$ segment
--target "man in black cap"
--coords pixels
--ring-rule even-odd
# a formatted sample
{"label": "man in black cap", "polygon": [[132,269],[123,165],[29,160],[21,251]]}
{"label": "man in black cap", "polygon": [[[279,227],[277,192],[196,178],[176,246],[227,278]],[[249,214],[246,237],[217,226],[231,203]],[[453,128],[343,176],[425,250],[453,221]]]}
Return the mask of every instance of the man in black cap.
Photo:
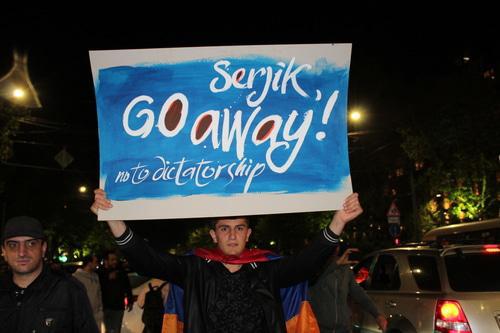
{"label": "man in black cap", "polygon": [[9,272],[0,278],[0,332],[15,332],[19,333],[38,332],[87,332],[97,333],[98,329],[92,314],[89,302],[83,285],[69,275],[53,272],[44,263],[44,256],[47,249],[47,245],[41,224],[38,220],[25,216],[18,216],[7,221],[2,236],[2,255],[10,268]]}

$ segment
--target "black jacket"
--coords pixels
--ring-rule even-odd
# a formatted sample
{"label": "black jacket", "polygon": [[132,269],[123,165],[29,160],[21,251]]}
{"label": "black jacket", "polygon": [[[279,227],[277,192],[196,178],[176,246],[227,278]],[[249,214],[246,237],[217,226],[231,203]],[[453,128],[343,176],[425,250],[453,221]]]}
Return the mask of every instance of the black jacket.
{"label": "black jacket", "polygon": [[[216,280],[220,277],[222,264],[220,262],[208,261],[196,256],[178,256],[156,252],[142,239],[134,235],[128,228],[125,233],[116,240],[122,251],[136,270],[141,274],[166,280],[181,286],[184,290],[184,331],[191,333],[202,333],[207,331],[207,312],[212,306],[216,293]],[[332,253],[338,242],[338,237],[327,228],[317,238],[317,239],[297,255],[267,262],[246,264],[241,268],[251,270],[250,279],[250,284],[264,312],[268,332],[277,333],[282,333],[286,332],[285,322],[280,294],[280,288],[288,287],[308,279],[322,266]]]}
{"label": "black jacket", "polygon": [[320,327],[320,332],[351,332],[352,325],[351,322],[351,311],[348,300],[348,296],[353,300],[360,305],[362,309],[368,312],[375,318],[380,314],[375,304],[370,298],[365,291],[356,281],[352,271],[348,265],[338,265],[333,257],[331,262],[325,269],[313,285],[309,288],[310,302]]}
{"label": "black jacket", "polygon": [[[133,303],[133,296],[130,283],[126,272],[122,269],[103,269],[98,272],[101,286],[103,306],[103,309],[110,310],[125,310],[125,304],[124,299],[127,298],[129,304]],[[111,279],[109,275],[114,272],[114,277]]]}
{"label": "black jacket", "polygon": [[19,288],[12,282],[12,275],[9,271],[0,278],[0,332],[19,333],[81,333],[98,333],[98,329],[93,316],[84,286],[75,279],[68,275],[51,271],[49,267],[45,266],[40,274],[24,291],[24,295],[21,301],[17,301],[15,292]]}

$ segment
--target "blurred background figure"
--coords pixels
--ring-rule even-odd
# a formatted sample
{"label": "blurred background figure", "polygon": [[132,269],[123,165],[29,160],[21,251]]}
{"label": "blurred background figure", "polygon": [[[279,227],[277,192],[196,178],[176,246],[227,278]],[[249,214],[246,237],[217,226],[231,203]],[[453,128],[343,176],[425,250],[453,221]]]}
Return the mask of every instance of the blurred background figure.
{"label": "blurred background figure", "polygon": [[164,304],[170,290],[170,285],[169,283],[159,279],[152,279],[140,292],[137,299],[137,305],[143,309],[142,320],[145,326],[144,327],[143,333],[161,333],[164,310]]}
{"label": "blurred background figure", "polygon": [[127,274],[120,266],[118,255],[113,251],[108,251],[104,258],[105,265],[98,272],[101,285],[104,317],[105,333],[120,333],[125,307],[129,311],[131,311],[133,306],[133,296],[129,280]]}
{"label": "blurred background figure", "polygon": [[356,282],[350,266],[355,264],[359,261],[352,255],[356,253],[359,258],[359,250],[354,248],[346,248],[346,246],[341,246],[336,248],[334,254],[317,279],[311,281],[309,292],[312,307],[317,319],[321,333],[331,332],[344,333],[348,333],[352,332],[351,310],[348,301],[348,296],[353,300],[360,304],[361,307],[375,318],[380,329],[385,331],[387,325],[387,321],[361,286]]}
{"label": "blurred background figure", "polygon": [[95,320],[96,320],[97,325],[101,332],[103,331],[103,309],[101,289],[99,278],[96,272],[98,265],[98,258],[94,255],[85,256],[82,260],[82,267],[77,269],[72,275],[78,280],[85,286]]}

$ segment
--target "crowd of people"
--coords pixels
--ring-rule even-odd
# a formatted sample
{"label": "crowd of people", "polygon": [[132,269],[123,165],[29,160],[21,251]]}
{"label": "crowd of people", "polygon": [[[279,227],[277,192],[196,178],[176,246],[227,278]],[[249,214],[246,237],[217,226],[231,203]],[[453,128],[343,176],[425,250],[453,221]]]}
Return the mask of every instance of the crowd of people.
{"label": "crowd of people", "polygon": [[[140,275],[154,278],[148,286],[152,300],[154,290],[161,297],[160,304],[176,304],[181,314],[176,327],[163,323],[163,332],[268,332],[290,332],[292,326],[303,332],[351,332],[348,298],[358,301],[365,310],[374,316],[381,330],[386,330],[387,321],[360,286],[355,281],[350,266],[355,263],[349,260],[348,254],[354,250],[349,249],[342,254],[339,250],[339,240],[345,226],[363,212],[356,192],[346,198],[342,209],[336,211],[329,225],[299,253],[285,257],[273,256],[269,251],[246,248],[252,231],[247,217],[224,217],[213,220],[210,225],[210,236],[215,246],[211,249],[197,249],[190,255],[175,255],[156,251],[130,229],[124,221],[107,221],[111,232],[116,240],[117,248]],[[120,333],[124,311],[133,309],[134,300],[126,272],[120,267],[117,252],[111,251],[105,254],[101,263],[95,254],[84,257],[81,266],[71,275],[51,269],[46,262],[47,243],[40,221],[25,215],[8,220],[2,232],[2,255],[9,268],[0,278],[0,332],[95,332]],[[312,306],[307,324],[290,324],[284,310],[287,303],[282,297],[280,291],[302,283],[310,283],[308,297]],[[149,309],[143,315],[145,333],[160,333],[163,310],[157,315],[150,315]],[[91,209],[96,215],[99,210],[113,209],[103,190],[97,189]],[[137,301],[138,306],[145,308],[148,290],[143,291]],[[182,290],[180,299],[170,300],[179,294],[173,290]],[[146,318],[154,318],[155,322],[147,323]]]}

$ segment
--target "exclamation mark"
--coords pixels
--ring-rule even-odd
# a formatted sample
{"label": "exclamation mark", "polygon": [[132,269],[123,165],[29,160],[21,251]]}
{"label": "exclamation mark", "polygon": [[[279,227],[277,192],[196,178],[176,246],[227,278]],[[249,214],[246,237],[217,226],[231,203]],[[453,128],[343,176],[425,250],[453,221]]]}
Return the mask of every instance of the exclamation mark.
{"label": "exclamation mark", "polygon": [[[338,90],[335,90],[330,97],[327,102],[324,109],[322,119],[322,124],[327,125],[330,115],[337,100],[339,92]],[[324,131],[320,131],[316,133],[316,139],[319,141],[323,140],[326,136],[326,134]]]}

